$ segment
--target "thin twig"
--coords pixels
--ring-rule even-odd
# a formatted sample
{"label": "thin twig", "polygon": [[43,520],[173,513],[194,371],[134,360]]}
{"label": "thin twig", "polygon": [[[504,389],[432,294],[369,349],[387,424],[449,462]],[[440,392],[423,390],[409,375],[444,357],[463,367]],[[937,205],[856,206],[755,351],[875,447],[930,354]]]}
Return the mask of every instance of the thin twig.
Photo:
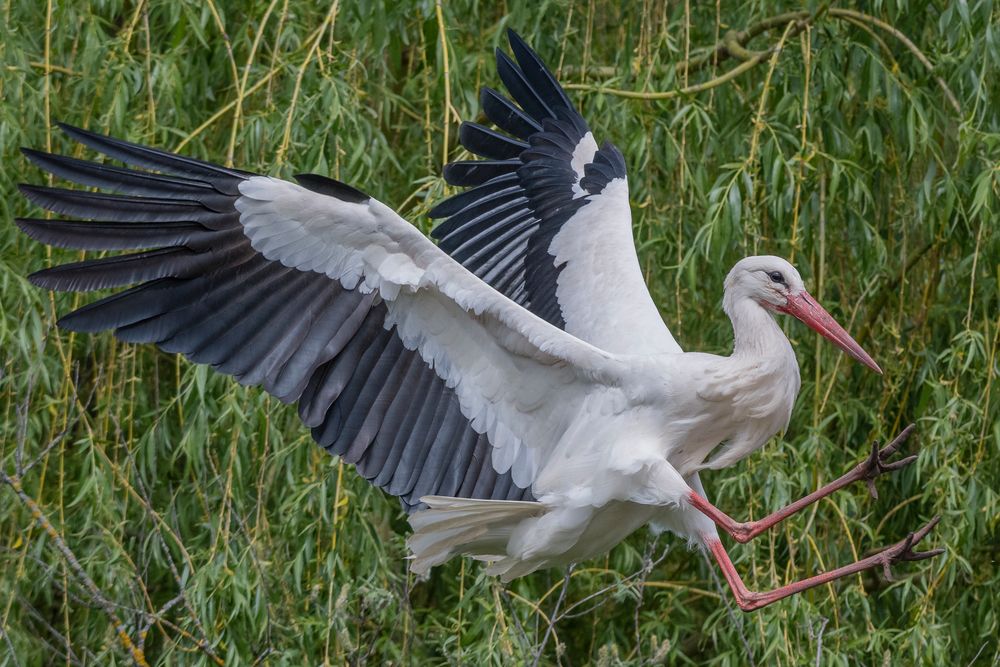
{"label": "thin twig", "polygon": [[[574,618],[588,614],[606,603],[611,598],[606,598],[581,612],[574,612],[574,610],[589,601],[603,596],[610,591],[621,588],[621,586],[641,576],[645,568],[643,568],[616,582],[594,592],[575,602],[566,609],[560,616],[557,621],[567,618]],[[661,553],[652,563],[649,567],[651,571],[666,559],[669,551],[669,545],[666,545]]]}
{"label": "thin twig", "polygon": [[452,108],[450,80],[450,62],[446,30],[443,14],[442,4],[440,0],[435,1],[435,11],[441,49],[443,65],[442,73],[444,85],[444,95],[443,136],[442,163],[446,163],[448,159],[450,118],[452,114]]}
{"label": "thin twig", "polygon": [[28,472],[45,459],[52,449],[61,442],[77,422],[79,420],[75,420],[53,437],[47,445],[40,451],[36,457],[26,465],[23,466],[18,474],[19,477],[23,477]]}
{"label": "thin twig", "polygon": [[[829,623],[829,619],[825,617],[821,617],[815,636],[817,642],[815,663],[816,667],[821,667],[822,643],[823,634],[828,623]],[[808,627],[808,632],[811,638],[813,635],[813,628],[811,622]]]}
{"label": "thin twig", "polygon": [[[211,657],[216,664],[223,665],[226,664],[212,652],[211,647],[203,641],[175,623],[158,615],[167,611],[174,605],[169,602],[158,611],[152,612],[126,604],[110,601],[114,608],[123,612],[136,615],[142,622],[144,628],[149,627],[153,624],[162,624],[165,628],[175,632]],[[56,584],[56,591],[64,592],[72,599],[75,604],[88,609],[101,609],[100,605],[93,601],[89,601],[73,594],[72,591],[65,591]],[[20,597],[18,599],[22,606],[28,607],[28,603]],[[53,629],[53,634],[58,637],[63,636]],[[140,633],[140,641],[136,644],[142,644]]]}
{"label": "thin twig", "polygon": [[[27,465],[23,465],[23,461],[15,460],[15,475],[21,479],[37,465],[44,461],[48,455],[80,421],[82,416],[91,406],[95,398],[98,388],[101,384],[102,375],[99,374],[85,402],[80,399],[77,388],[79,384],[79,366],[74,364],[73,378],[69,385],[69,389],[72,393],[74,406],[78,407],[78,414],[72,421],[68,421],[60,432],[53,437],[50,441]],[[26,431],[19,434],[19,441],[17,445],[22,452],[26,442],[20,439],[25,436]],[[30,383],[26,392],[25,403],[26,410],[32,391]]]}
{"label": "thin twig", "polygon": [[512,600],[506,588],[507,587],[499,586],[499,592],[501,596],[506,602],[510,611],[510,615],[514,622],[514,624],[518,631],[522,641],[522,647],[528,647],[531,643],[530,639],[516,611]]}
{"label": "thin twig", "polygon": [[[45,70],[47,72],[54,72],[74,76],[83,76],[83,73],[67,67],[41,62],[31,61],[27,64],[34,68]],[[13,70],[18,69],[15,67],[8,67],[7,70]]]}
{"label": "thin twig", "polygon": [[[156,537],[178,589],[178,594],[201,637],[193,636],[184,631],[185,636],[194,641],[197,646],[218,665],[223,665],[224,661],[214,650],[203,625],[196,613],[187,596],[183,581],[170,550],[162,533],[162,527],[166,527],[165,521],[156,514],[146,485],[139,471],[139,467],[132,454],[131,450],[126,446],[123,433],[119,422],[115,418],[116,436],[128,461],[135,473],[135,479],[134,492],[140,503],[153,521]],[[184,549],[178,537],[174,536],[180,549]]]}
{"label": "thin twig", "polygon": [[896,290],[907,275],[922,258],[935,247],[942,243],[942,239],[938,238],[928,242],[905,259],[903,265],[891,279],[882,284],[879,290],[870,302],[867,317],[855,337],[859,344],[863,344],[867,338],[876,320],[883,312],[890,295]]}
{"label": "thin twig", "polygon": [[153,625],[158,623],[163,616],[184,599],[184,591],[181,591],[153,613],[145,613],[146,618],[142,629],[139,634],[139,639],[140,645],[144,645],[147,634]]}
{"label": "thin twig", "polygon": [[15,409],[17,422],[16,439],[14,455],[14,462],[15,476],[19,477],[23,476],[25,469],[23,464],[25,447],[27,439],[28,417],[30,402],[34,389],[34,385],[36,378],[36,374],[32,372],[28,374],[27,385],[24,395],[24,399]]}
{"label": "thin twig", "polygon": [[643,605],[645,585],[647,579],[654,567],[654,562],[652,556],[654,552],[662,534],[656,534],[653,540],[649,541],[643,555],[641,574],[638,579],[636,599],[636,603],[633,616],[636,642],[636,651],[640,664],[642,661],[641,639],[640,624],[640,613]]}
{"label": "thin twig", "polygon": [[[237,98],[232,100],[215,112],[173,148],[174,152],[180,152],[187,144],[235,107],[240,102],[266,84],[270,83],[276,75],[284,70],[273,65],[268,72],[250,88],[243,90]],[[326,28],[325,20],[305,41],[311,43],[314,38],[319,39]],[[284,13],[279,23],[276,40],[280,41],[285,17]],[[271,106],[270,98],[265,106]],[[268,95],[270,96],[271,90],[269,84]],[[284,8],[287,9],[287,0]]]}
{"label": "thin twig", "polygon": [[[235,154],[235,146],[240,126],[243,119],[243,103],[246,97],[247,86],[250,72],[269,19],[279,0],[272,0],[261,18],[252,44],[244,66],[242,75],[237,81],[236,97],[234,107],[234,112],[227,151],[228,166],[232,166],[232,160]],[[227,49],[230,46],[227,41]]]}
{"label": "thin twig", "polygon": [[2,636],[7,645],[12,662],[16,667],[20,667],[21,664],[18,659],[16,651],[8,634],[1,624],[0,627],[0,636]]}
{"label": "thin twig", "polygon": [[275,161],[279,164],[283,163],[285,155],[291,143],[292,126],[295,115],[294,113],[301,90],[305,73],[317,50],[320,42],[326,29],[332,29],[339,9],[339,0],[334,0],[320,27],[316,33],[302,64],[296,76],[291,99],[286,116],[286,121],[282,140],[276,152]]}
{"label": "thin twig", "polygon": [[558,598],[552,612],[549,616],[549,621],[547,625],[545,633],[537,649],[532,665],[532,667],[538,667],[548,641],[553,632],[555,624],[558,622],[560,608],[565,599],[569,586],[572,574],[575,564],[571,564],[566,567],[563,584]]}
{"label": "thin twig", "polygon": [[[976,654],[968,664],[968,667],[972,667],[974,665],[989,643],[988,641],[981,646],[979,650]],[[996,662],[993,663],[996,664]]]}
{"label": "thin twig", "polygon": [[[242,91],[245,86],[241,85],[241,81],[231,41],[220,13],[215,4],[214,0],[209,0],[205,3],[221,36],[223,44],[225,48],[233,82],[237,92],[236,112],[233,124],[235,128],[239,123],[240,114],[242,110]],[[229,143],[225,165],[231,168],[233,161],[234,141]]]}
{"label": "thin twig", "polygon": [[52,640],[29,628],[33,640],[41,642],[53,654],[65,659],[68,663],[77,665],[94,664],[102,664],[95,654],[86,647],[81,648],[89,662],[82,659],[74,653],[65,635],[54,628],[39,610],[21,595],[17,594],[14,598],[32,620],[51,635]]}

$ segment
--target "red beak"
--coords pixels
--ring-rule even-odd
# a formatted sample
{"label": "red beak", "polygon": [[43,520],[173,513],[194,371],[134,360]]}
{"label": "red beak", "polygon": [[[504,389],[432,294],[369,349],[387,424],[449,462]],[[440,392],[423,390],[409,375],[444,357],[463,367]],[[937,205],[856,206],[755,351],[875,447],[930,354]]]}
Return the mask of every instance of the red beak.
{"label": "red beak", "polygon": [[861,347],[832,317],[811,295],[804,291],[797,295],[788,297],[788,303],[784,306],[775,309],[794,316],[839,347],[850,356],[881,375],[883,371]]}

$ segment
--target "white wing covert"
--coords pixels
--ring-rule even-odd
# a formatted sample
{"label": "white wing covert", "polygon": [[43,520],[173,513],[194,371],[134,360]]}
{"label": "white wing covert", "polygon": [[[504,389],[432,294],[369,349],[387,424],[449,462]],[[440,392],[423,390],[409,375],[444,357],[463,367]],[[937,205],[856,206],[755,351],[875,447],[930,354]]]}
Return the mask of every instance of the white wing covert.
{"label": "white wing covert", "polygon": [[515,485],[530,486],[546,457],[546,450],[555,445],[595,382],[606,386],[618,384],[620,368],[616,358],[546,323],[482,282],[384,204],[371,198],[358,202],[343,201],[279,179],[257,176],[242,182],[235,206],[252,247],[268,259],[299,270],[321,273],[363,293],[377,292],[387,309],[385,327],[394,327],[406,348],[415,350],[458,395],[463,412],[477,432],[485,432],[494,448],[492,462],[500,473],[511,469]]}

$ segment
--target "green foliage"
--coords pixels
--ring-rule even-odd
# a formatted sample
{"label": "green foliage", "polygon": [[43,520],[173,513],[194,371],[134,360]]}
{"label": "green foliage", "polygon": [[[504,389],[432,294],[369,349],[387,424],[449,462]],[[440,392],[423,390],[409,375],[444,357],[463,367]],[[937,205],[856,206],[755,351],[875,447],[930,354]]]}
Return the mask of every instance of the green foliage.
{"label": "green foliage", "polygon": [[[361,186],[427,229],[426,211],[449,191],[440,176],[443,155],[456,159],[457,119],[477,117],[477,87],[498,84],[491,53],[506,26],[516,27],[562,75],[599,138],[613,140],[627,156],[638,249],[653,295],[685,349],[725,353],[732,337],[719,305],[724,272],[745,253],[772,253],[792,258],[815,293],[887,370],[884,379],[871,374],[795,323],[787,326],[802,365],[803,389],[788,432],[751,459],[705,479],[712,499],[737,516],[758,517],[855,465],[870,444],[918,422],[919,463],[880,482],[876,501],[860,485],[838,494],[732,554],[749,585],[763,590],[851,560],[869,549],[897,541],[936,513],[945,517],[928,542],[949,549],[942,558],[897,568],[895,584],[874,573],[822,587],[747,616],[736,611],[706,560],[671,538],[665,558],[639,577],[652,540],[645,531],[575,572],[542,664],[995,664],[1000,658],[1000,574],[997,567],[1000,466],[998,403],[1000,124],[998,10],[992,3],[889,0],[857,6],[885,23],[841,16],[821,3],[812,21],[780,25],[749,40],[749,50],[784,47],[719,87],[660,99],[626,99],[604,89],[667,91],[705,82],[740,64],[732,58],[689,70],[673,67],[725,35],[794,8],[758,1],[690,4],[555,0],[503,8],[475,0],[450,2],[369,0],[329,5],[275,0],[54,3],[8,0],[1,4],[0,223],[0,467],[24,487],[0,486],[0,664],[120,664],[132,661],[124,635],[154,664],[530,664],[561,586],[561,572],[543,572],[502,587],[472,562],[453,561],[420,583],[406,573],[405,520],[399,506],[314,446],[290,407],[156,350],[57,331],[54,320],[80,300],[33,289],[23,276],[75,253],[45,249],[20,234],[9,221],[30,211],[14,184],[44,179],[16,152],[19,145],[83,153],[52,128],[55,119],[271,174],[327,173]],[[903,39],[934,64],[929,71]]]}

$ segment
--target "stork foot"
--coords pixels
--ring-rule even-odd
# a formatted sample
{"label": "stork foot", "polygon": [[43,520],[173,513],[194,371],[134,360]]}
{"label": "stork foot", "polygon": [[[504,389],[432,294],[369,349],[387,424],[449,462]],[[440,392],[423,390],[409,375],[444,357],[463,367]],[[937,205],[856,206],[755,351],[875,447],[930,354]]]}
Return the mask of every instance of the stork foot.
{"label": "stork foot", "polygon": [[918,457],[917,453],[895,461],[890,461],[891,458],[908,438],[916,425],[910,424],[883,448],[879,449],[877,442],[873,443],[871,452],[868,458],[857,466],[849,475],[856,479],[864,481],[872,497],[877,499],[878,495],[874,480],[881,475],[899,470],[914,462]]}
{"label": "stork foot", "polygon": [[917,453],[898,460],[891,459],[908,438],[915,426],[910,424],[890,442],[879,450],[878,443],[874,443],[870,454],[866,459],[840,477],[810,494],[759,520],[747,522],[737,522],[697,493],[692,490],[689,497],[692,506],[710,518],[737,541],[741,543],[747,542],[776,524],[813,503],[857,481],[864,481],[873,497],[877,498],[875,480],[882,475],[902,469],[917,459]]}
{"label": "stork foot", "polygon": [[704,542],[720,566],[739,606],[744,611],[753,611],[787,597],[829,582],[873,568],[881,567],[887,578],[892,581],[891,567],[901,562],[925,560],[944,553],[944,549],[939,548],[925,551],[915,551],[914,547],[930,532],[939,521],[941,517],[936,517],[918,530],[912,532],[903,540],[861,560],[799,581],[793,582],[770,591],[756,592],[748,589],[736,571],[725,549],[715,536],[703,535]]}
{"label": "stork foot", "polygon": [[913,547],[921,541],[937,524],[940,520],[941,516],[936,516],[921,528],[914,532],[909,533],[905,539],[875,554],[882,566],[883,572],[887,580],[894,581],[890,566],[903,562],[925,560],[944,553],[945,548],[938,548],[925,551],[914,551]]}

